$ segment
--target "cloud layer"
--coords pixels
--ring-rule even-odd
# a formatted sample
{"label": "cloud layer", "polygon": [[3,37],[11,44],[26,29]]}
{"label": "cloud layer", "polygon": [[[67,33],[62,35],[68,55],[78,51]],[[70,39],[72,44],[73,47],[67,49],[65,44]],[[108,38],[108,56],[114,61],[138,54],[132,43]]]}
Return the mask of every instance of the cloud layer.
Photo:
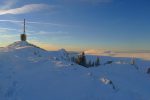
{"label": "cloud layer", "polygon": [[7,9],[0,10],[0,15],[9,14],[21,14],[33,12],[43,10],[50,8],[54,8],[54,6],[50,6],[46,4],[27,4],[29,5],[25,5],[21,7],[12,9],[9,9],[5,10]]}
{"label": "cloud layer", "polygon": [[150,60],[150,52],[149,51],[137,52],[136,51],[132,52],[134,51],[130,52],[131,51],[125,52],[114,52],[116,51],[112,52],[114,51],[102,50],[103,49],[99,50],[92,49],[90,50],[85,51],[86,54],[94,55],[105,56],[120,57],[128,57],[126,58],[130,57],[128,58],[136,57],[134,58],[139,58],[147,60]]}

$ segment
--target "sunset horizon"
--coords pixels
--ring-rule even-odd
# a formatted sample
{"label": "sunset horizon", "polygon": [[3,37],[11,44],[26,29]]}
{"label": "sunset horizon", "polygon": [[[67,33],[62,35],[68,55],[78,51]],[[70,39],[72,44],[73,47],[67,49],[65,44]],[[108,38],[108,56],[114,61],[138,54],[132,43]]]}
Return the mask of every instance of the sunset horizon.
{"label": "sunset horizon", "polygon": [[36,1],[33,0],[32,2],[15,0],[10,1],[10,0],[1,1],[0,14],[0,47],[6,46],[16,41],[19,41],[19,37],[23,32],[23,19],[26,18],[26,33],[28,37],[28,41],[41,47],[47,50],[56,50],[64,48],[70,51],[75,51],[96,50],[100,50],[123,51],[133,52],[134,51],[150,51],[150,47],[148,45],[150,41],[148,37],[150,31],[148,27],[150,25],[148,24],[149,20],[148,19],[150,15],[148,13],[149,9],[146,5],[150,2],[145,2],[135,1],[137,2],[126,0],[121,1],[115,0],[97,0],[93,1],[87,0],[75,0],[71,1],[67,0],[61,1],[57,0],[43,1],[40,0]]}

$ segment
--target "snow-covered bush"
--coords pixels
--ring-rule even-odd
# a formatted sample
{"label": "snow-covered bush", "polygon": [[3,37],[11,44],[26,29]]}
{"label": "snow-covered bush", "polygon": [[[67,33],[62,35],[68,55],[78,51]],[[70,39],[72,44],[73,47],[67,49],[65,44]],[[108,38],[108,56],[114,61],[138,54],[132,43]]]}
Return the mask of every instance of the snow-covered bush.
{"label": "snow-covered bush", "polygon": [[131,65],[133,65],[136,69],[140,69],[139,68],[136,63],[135,58],[132,58],[131,61]]}
{"label": "snow-covered bush", "polygon": [[131,61],[131,65],[135,65],[135,58],[132,58]]}
{"label": "snow-covered bush", "polygon": [[108,61],[104,63],[104,65],[111,64],[114,62],[112,61]]}
{"label": "snow-covered bush", "polygon": [[147,69],[147,74],[150,74],[150,68]]}

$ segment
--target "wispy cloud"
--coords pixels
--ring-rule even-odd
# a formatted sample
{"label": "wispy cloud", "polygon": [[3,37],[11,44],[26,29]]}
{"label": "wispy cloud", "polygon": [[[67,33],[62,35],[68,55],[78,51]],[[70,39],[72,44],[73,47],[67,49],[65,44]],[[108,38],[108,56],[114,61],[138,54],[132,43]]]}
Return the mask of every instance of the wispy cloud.
{"label": "wispy cloud", "polygon": [[42,31],[38,31],[40,32],[34,32],[40,35],[60,35],[58,36],[63,35],[69,35],[69,33],[67,32],[58,31],[52,32]]}
{"label": "wispy cloud", "polygon": [[[45,40],[45,41],[50,39],[53,40],[69,39],[71,38],[70,34],[68,32],[58,31],[51,32],[45,31],[38,31],[40,32],[32,30],[27,30],[27,36],[28,34],[29,38],[33,39],[34,38],[38,39],[36,38],[44,38]],[[17,33],[21,33],[23,30],[11,28],[0,27],[0,36],[1,36],[0,38],[1,40],[4,36],[9,35],[10,37],[15,35],[16,36],[18,37],[20,35]],[[46,38],[49,37],[48,39]]]}
{"label": "wispy cloud", "polygon": [[0,15],[9,14],[21,14],[33,12],[47,9],[52,9],[56,6],[50,6],[46,4],[27,4],[29,5],[25,5],[23,6],[18,8],[8,9],[4,9],[0,10]]}
{"label": "wispy cloud", "polygon": [[[3,33],[7,33],[5,34],[9,33],[11,33],[9,34],[16,32],[14,33],[19,33],[23,32],[23,29],[19,29],[11,28],[0,27],[0,32]],[[28,30],[27,31],[29,36],[31,34],[29,33],[34,33],[36,31]]]}
{"label": "wispy cloud", "polygon": [[0,26],[0,32],[3,31],[7,31],[5,30],[10,31],[19,31],[17,29],[7,28],[1,28]]}
{"label": "wispy cloud", "polygon": [[99,3],[97,4],[102,3],[109,3],[113,1],[111,0],[63,0],[64,2],[75,3],[85,3],[96,4]]}
{"label": "wispy cloud", "polygon": [[0,7],[0,9],[9,9],[15,5],[18,1],[19,0],[3,0],[5,1],[1,2]]}
{"label": "wispy cloud", "polygon": [[32,36],[35,37],[35,35],[40,38],[44,38],[46,42],[48,40],[49,42],[49,39],[54,40],[61,40],[65,39],[66,40],[71,38],[71,36],[68,32],[58,31],[51,32],[43,31],[38,31],[40,32],[35,31],[33,32],[29,32],[31,38]]}
{"label": "wispy cloud", "polygon": [[30,21],[26,23],[35,24],[46,24],[54,26],[69,26],[67,25],[66,25],[62,24],[64,25],[60,24],[53,23],[45,22],[36,22]]}
{"label": "wispy cloud", "polygon": [[22,23],[24,21],[12,20],[0,20],[0,22],[5,22],[18,23]]}
{"label": "wispy cloud", "polygon": [[78,0],[84,2],[85,2],[98,3],[108,3],[112,1],[113,0]]}
{"label": "wispy cloud", "polygon": [[[59,24],[47,22],[43,22],[31,21],[26,21],[26,23],[33,24],[45,24],[53,26],[60,26],[60,27],[64,26],[68,26],[69,25]],[[0,22],[4,22],[17,23],[23,23],[23,21],[15,20],[0,20]]]}

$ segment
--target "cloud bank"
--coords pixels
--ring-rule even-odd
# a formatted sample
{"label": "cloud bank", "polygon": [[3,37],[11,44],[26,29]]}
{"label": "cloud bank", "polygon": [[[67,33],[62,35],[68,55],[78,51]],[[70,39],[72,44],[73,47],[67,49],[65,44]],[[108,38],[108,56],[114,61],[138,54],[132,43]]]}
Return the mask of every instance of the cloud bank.
{"label": "cloud bank", "polygon": [[138,52],[134,51],[133,53],[133,51],[129,52],[130,51],[126,52],[116,52],[105,50],[98,50],[93,49],[85,51],[86,54],[94,55],[105,56],[121,57],[128,57],[126,58],[130,57],[128,58],[136,57],[134,58],[139,58],[147,60],[150,60],[150,52],[148,51]]}

